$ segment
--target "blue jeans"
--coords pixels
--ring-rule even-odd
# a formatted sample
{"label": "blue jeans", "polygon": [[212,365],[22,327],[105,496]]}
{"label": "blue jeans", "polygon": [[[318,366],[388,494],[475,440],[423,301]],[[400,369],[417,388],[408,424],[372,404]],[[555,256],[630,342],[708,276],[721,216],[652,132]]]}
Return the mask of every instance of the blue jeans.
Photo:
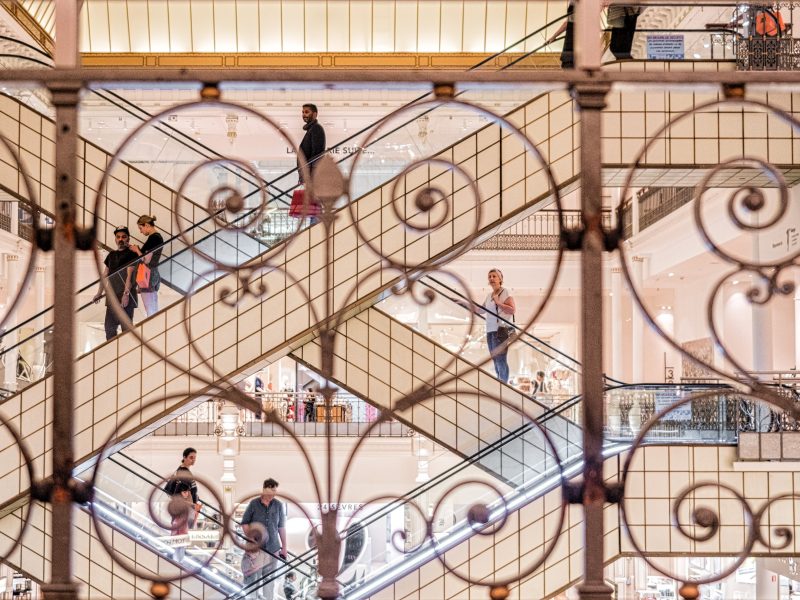
{"label": "blue jeans", "polygon": [[499,353],[495,354],[495,349],[502,344],[498,339],[496,331],[491,332],[487,332],[487,342],[489,350],[492,355],[493,362],[498,379],[507,384],[509,377],[509,368],[507,360],[507,347],[501,354]]}

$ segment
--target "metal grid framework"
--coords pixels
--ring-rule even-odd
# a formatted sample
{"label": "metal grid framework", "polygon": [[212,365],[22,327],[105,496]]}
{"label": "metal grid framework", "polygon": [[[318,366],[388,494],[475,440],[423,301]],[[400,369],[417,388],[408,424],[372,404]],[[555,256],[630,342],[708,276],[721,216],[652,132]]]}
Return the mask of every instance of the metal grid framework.
{"label": "metal grid framework", "polygon": [[[236,379],[260,358],[288,345],[317,344],[318,370],[332,381],[351,318],[383,293],[406,294],[420,304],[432,301],[418,283],[424,275],[441,272],[466,291],[465,281],[447,265],[511,220],[552,202],[559,216],[559,240],[544,301],[520,327],[528,331],[548,304],[565,252],[581,254],[582,436],[568,455],[533,409],[498,386],[477,385],[480,406],[528,425],[556,476],[547,491],[523,510],[538,513],[550,534],[524,547],[521,514],[498,493],[498,503],[478,501],[466,513],[475,535],[468,543],[481,560],[455,559],[427,521],[422,542],[430,545],[447,574],[467,586],[484,586],[492,599],[502,599],[544,570],[557,579],[582,572],[581,599],[610,600],[612,591],[603,581],[603,567],[610,537],[662,573],[680,580],[653,555],[674,550],[677,539],[686,552],[709,552],[737,539],[735,559],[720,572],[682,584],[682,598],[698,598],[698,585],[726,577],[751,553],[795,552],[795,514],[780,505],[800,500],[791,480],[772,487],[762,474],[720,474],[725,448],[644,448],[651,435],[658,435],[671,411],[719,402],[719,391],[697,391],[677,400],[646,418],[615,470],[605,464],[606,406],[603,372],[602,255],[616,253],[636,306],[666,342],[722,380],[736,382],[738,397],[770,404],[797,418],[795,402],[747,373],[714,326],[709,333],[732,368],[728,370],[688,354],[651,314],[628,264],[621,228],[604,228],[601,201],[603,160],[622,165],[623,198],[629,197],[636,174],[653,163],[689,164],[698,182],[695,195],[697,227],[721,262],[721,280],[706,304],[709,312],[723,281],[732,274],[748,272],[759,281],[747,298],[757,304],[795,291],[785,274],[800,265],[799,252],[765,264],[742,261],[714,243],[699,214],[705,189],[727,170],[757,169],[779,189],[777,204],[749,181],[729,196],[727,217],[746,234],[760,230],[740,214],[770,214],[769,226],[788,214],[787,185],[782,170],[791,166],[799,123],[784,102],[747,94],[741,74],[720,70],[598,70],[599,52],[589,17],[599,14],[599,2],[580,2],[576,10],[580,69],[567,73],[472,74],[437,72],[353,74],[245,72],[162,72],[86,71],[74,67],[75,47],[57,48],[57,69],[45,72],[8,71],[8,81],[41,81],[50,91],[56,111],[55,124],[24,125],[54,143],[53,187],[39,186],[49,176],[32,165],[18,139],[0,138],[19,178],[18,193],[33,203],[33,266],[38,252],[55,251],[54,374],[5,401],[1,421],[7,445],[20,459],[2,478],[18,493],[6,505],[6,518],[16,523],[17,533],[4,529],[3,559],[23,547],[43,557],[49,545],[50,577],[44,588],[49,599],[77,598],[72,550],[90,542],[106,549],[115,563],[155,597],[167,597],[171,583],[193,575],[193,571],[169,574],[156,557],[121,551],[104,532],[95,509],[77,517],[73,506],[91,499],[106,458],[119,445],[164,423],[176,407],[195,405],[211,397],[261,413],[261,406],[235,386]],[[435,96],[430,105],[453,104],[487,117],[494,124],[444,153],[413,162],[395,180],[357,200],[349,196],[349,181],[326,156],[311,173],[301,160],[308,192],[322,203],[321,226],[297,230],[267,253],[239,268],[203,256],[228,276],[192,291],[185,301],[134,327],[129,333],[76,360],[74,278],[77,254],[90,249],[97,259],[117,157],[99,157],[101,186],[85,194],[75,156],[84,156],[76,128],[80,90],[95,81],[204,81],[198,102],[226,104],[216,84],[223,80],[293,80],[428,81]],[[566,127],[545,136],[550,152],[543,152],[531,127],[454,98],[455,83],[515,81],[547,83],[545,122],[566,122]],[[576,140],[603,140],[603,125],[629,130],[612,122],[627,110],[625,92],[611,91],[613,84],[707,85],[691,103],[662,109],[664,120],[625,138],[577,145]],[[369,428],[378,428],[399,411],[414,410],[464,379],[481,380],[480,367],[433,350],[418,357],[426,376],[409,384]],[[311,462],[302,441],[272,410],[263,419],[284,431],[311,473],[320,504],[337,504],[361,445],[358,441],[344,466],[334,464],[330,445],[333,423],[325,423],[328,445],[321,465]],[[319,557],[319,598],[334,599],[341,591],[337,577],[342,541],[337,529],[337,508],[330,508],[315,531]],[[741,126],[759,112],[782,124],[775,147],[756,146],[759,134],[723,138],[722,131]],[[581,183],[581,224],[567,225],[560,188],[575,177]],[[663,132],[696,119],[717,120],[719,129],[702,137],[708,152],[698,153],[696,129],[688,128],[664,146]],[[660,475],[657,466],[682,475],[670,479],[670,498],[651,498],[647,477]],[[753,83],[800,84],[798,73],[746,74]],[[62,33],[77,28],[77,15],[60,2]],[[86,480],[74,479],[75,460],[97,459]],[[45,230],[37,213],[50,201],[56,226]],[[242,196],[230,192],[225,206],[231,214],[243,212]],[[2,328],[24,298],[21,292],[9,302]],[[524,158],[507,172],[508,148]],[[498,550],[505,526],[512,528],[512,543]],[[326,407],[334,404],[334,388],[320,389]],[[180,588],[185,596],[204,597],[204,591]],[[338,212],[333,206],[342,195],[351,200]],[[19,290],[25,290],[34,270],[29,266]],[[230,514],[224,514],[225,532],[238,544],[230,531]],[[768,150],[761,159],[750,156],[753,149]],[[382,121],[366,141],[381,135]],[[742,516],[729,525],[724,521],[732,513]],[[268,116],[248,111],[276,128]],[[514,168],[522,177],[503,180]],[[45,513],[29,511],[35,500]],[[299,498],[283,497],[300,508]],[[121,305],[111,307],[124,320]],[[703,472],[719,475],[705,482]]]}

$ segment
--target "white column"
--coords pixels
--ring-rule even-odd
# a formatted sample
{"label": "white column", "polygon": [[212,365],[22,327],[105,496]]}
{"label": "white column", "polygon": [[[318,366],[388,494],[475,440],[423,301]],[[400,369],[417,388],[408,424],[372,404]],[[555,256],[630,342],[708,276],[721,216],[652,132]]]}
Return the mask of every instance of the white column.
{"label": "white column", "polygon": [[755,597],[759,600],[780,600],[780,596],[779,579],[778,575],[766,568],[764,558],[755,558],[756,568],[756,592]]}
{"label": "white column", "polygon": [[426,305],[418,305],[418,329],[422,334],[426,336],[430,336],[429,325],[429,305],[425,304]]}
{"label": "white column", "polygon": [[[756,371],[769,371],[773,369],[773,347],[772,324],[772,312],[768,306],[752,303],[752,333],[753,355],[752,369]],[[759,262],[761,252],[759,236],[754,235],[752,242],[754,261]]]}
{"label": "white column", "polygon": [[[631,318],[632,333],[631,346],[631,362],[632,366],[631,377],[631,383],[639,383],[643,381],[644,373],[643,343],[644,329],[644,318],[640,309],[634,301]],[[632,261],[632,277],[635,288],[640,296],[644,298],[643,281],[643,269],[644,257],[633,256]]]}
{"label": "white column", "polygon": [[[19,352],[16,346],[18,339],[18,333],[15,328],[17,321],[17,313],[11,315],[6,325],[7,332],[3,338],[3,346],[8,350],[4,356],[4,388],[13,391],[17,390],[17,361]],[[15,254],[5,254],[6,266],[6,273],[7,307],[10,307],[15,297],[23,291],[19,289],[19,256]]]}
{"label": "white column", "polygon": [[795,269],[795,282],[794,305],[794,334],[795,350],[794,369],[800,369],[800,270]]}
{"label": "white column", "polygon": [[[45,304],[46,274],[44,265],[35,267],[35,274],[33,282],[33,288],[35,300],[35,314],[41,314],[36,318],[34,326],[37,332],[41,332],[45,327],[45,316],[42,314],[46,307]],[[41,335],[35,340],[36,354],[33,358],[34,362],[32,367],[37,370],[35,375],[37,379],[43,377],[46,367],[45,344],[45,336]]]}
{"label": "white column", "polygon": [[621,269],[617,267],[611,269],[611,338],[612,348],[611,357],[612,359],[610,375],[615,378],[624,381],[623,356],[623,320],[622,297],[622,284]]}

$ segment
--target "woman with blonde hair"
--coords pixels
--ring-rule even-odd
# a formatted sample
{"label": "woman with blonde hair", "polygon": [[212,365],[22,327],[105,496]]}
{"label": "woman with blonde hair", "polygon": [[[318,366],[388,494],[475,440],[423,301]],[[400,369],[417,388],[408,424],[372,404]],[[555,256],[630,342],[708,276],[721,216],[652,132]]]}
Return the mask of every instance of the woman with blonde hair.
{"label": "woman with blonde hair", "polygon": [[160,277],[158,269],[164,242],[163,238],[155,226],[156,217],[152,215],[143,215],[138,218],[137,224],[141,234],[148,237],[140,249],[137,245],[131,245],[130,249],[141,257],[141,261],[150,271],[149,283],[145,285],[138,285],[141,301],[148,317],[158,311],[158,290],[160,286]]}
{"label": "woman with blonde hair", "polygon": [[487,344],[493,360],[498,379],[507,384],[509,377],[509,368],[507,360],[507,348],[499,349],[512,333],[512,327],[508,321],[513,320],[516,309],[515,302],[507,289],[503,287],[503,274],[499,269],[493,268],[488,273],[488,282],[491,289],[482,306],[484,310],[487,336]]}

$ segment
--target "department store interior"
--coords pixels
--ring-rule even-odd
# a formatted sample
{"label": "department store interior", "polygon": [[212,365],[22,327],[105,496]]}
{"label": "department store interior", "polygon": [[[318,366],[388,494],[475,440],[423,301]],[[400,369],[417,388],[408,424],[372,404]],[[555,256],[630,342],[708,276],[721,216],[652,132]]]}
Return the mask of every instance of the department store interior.
{"label": "department store interior", "polygon": [[[616,57],[612,9],[601,11],[599,72],[610,73],[596,145],[601,194],[596,218],[615,246],[599,256],[595,302],[587,307],[585,263],[565,233],[584,224],[585,155],[578,96],[548,74],[561,73],[568,2],[548,0],[85,0],[77,3],[78,67],[104,75],[81,88],[77,112],[76,221],[95,228],[93,248],[75,253],[73,337],[75,480],[92,484],[93,497],[73,508],[73,574],[80,598],[152,598],[159,577],[170,581],[170,598],[257,598],[301,600],[324,597],[321,528],[333,510],[341,542],[335,576],[339,598],[413,600],[491,598],[580,600],[586,550],[581,505],[561,497],[582,468],[587,318],[600,324],[603,477],[625,482],[625,499],[604,505],[603,580],[614,600],[790,600],[799,596],[800,425],[790,407],[800,399],[800,85],[792,25],[794,2],[763,8],[733,3],[647,3],[636,9],[628,58]],[[52,571],[52,508],[31,496],[27,462],[46,474],[53,454],[53,375],[60,359],[55,253],[37,247],[41,230],[57,226],[57,111],[47,73],[59,68],[57,24],[68,25],[54,0],[1,0],[0,68],[17,74],[0,82],[0,289],[2,382],[0,599],[41,598]],[[106,260],[122,226],[138,248],[148,239],[136,226],[140,215],[153,216],[161,237],[157,309],[147,311],[140,291],[128,325],[114,291]],[[248,545],[240,520],[268,477],[276,480],[285,515],[286,555],[254,582],[242,569]],[[186,532],[175,532],[174,500],[163,491],[189,447],[201,506]],[[242,81],[115,81],[114,70],[241,70]],[[324,200],[319,218],[294,210],[301,172],[345,185]],[[457,83],[451,94],[407,75],[418,69],[509,74]],[[325,152],[309,165],[298,151],[307,129],[301,110],[311,102],[325,134]],[[506,382],[489,347],[499,329],[509,332]],[[316,326],[328,299],[337,308],[332,345]],[[703,84],[659,86],[651,74],[687,73]],[[714,83],[738,72],[747,83],[745,99]],[[301,76],[312,69],[328,69],[332,83]],[[369,72],[398,72],[397,81],[370,81]],[[507,596],[494,596],[493,580],[508,581]],[[107,334],[109,314],[121,321],[120,334]],[[513,314],[496,307],[499,298],[513,298]],[[202,384],[212,376],[225,379],[211,391]],[[247,80],[258,69],[276,76]],[[490,273],[500,273],[500,297]]]}

